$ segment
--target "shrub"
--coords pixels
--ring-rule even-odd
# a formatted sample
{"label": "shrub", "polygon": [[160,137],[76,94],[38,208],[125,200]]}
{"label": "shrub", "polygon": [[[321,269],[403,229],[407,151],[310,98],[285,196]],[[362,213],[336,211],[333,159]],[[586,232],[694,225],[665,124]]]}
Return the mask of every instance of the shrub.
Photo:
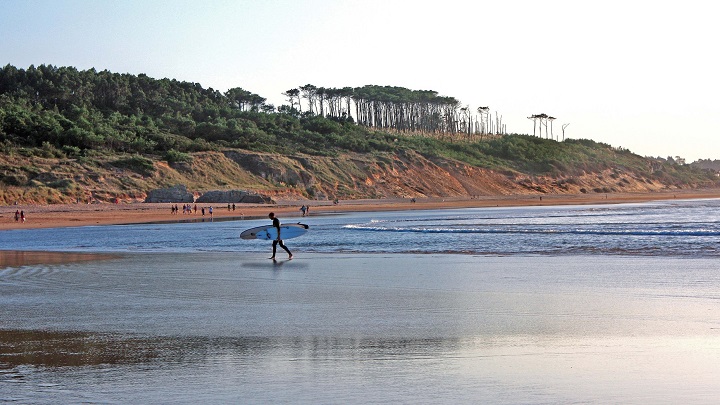
{"label": "shrub", "polygon": [[21,173],[12,173],[14,174],[9,174],[2,177],[2,182],[7,185],[14,186],[25,186],[28,182],[28,178],[25,174]]}
{"label": "shrub", "polygon": [[82,155],[82,149],[76,146],[69,146],[67,145],[62,147],[62,151],[69,157],[77,157]]}
{"label": "shrub", "polygon": [[187,153],[181,152],[174,149],[170,149],[165,153],[165,158],[170,164],[175,163],[189,163],[193,161],[192,156]]}
{"label": "shrub", "polygon": [[139,155],[135,155],[128,158],[122,159],[115,161],[112,165],[120,168],[124,168],[136,172],[145,176],[149,176],[153,174],[155,170],[155,168],[152,160]]}

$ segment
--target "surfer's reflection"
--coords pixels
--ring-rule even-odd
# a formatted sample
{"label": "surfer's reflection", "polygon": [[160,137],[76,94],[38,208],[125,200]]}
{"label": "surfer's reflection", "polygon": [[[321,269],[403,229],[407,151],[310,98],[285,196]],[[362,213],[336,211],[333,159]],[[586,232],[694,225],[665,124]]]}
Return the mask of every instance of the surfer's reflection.
{"label": "surfer's reflection", "polygon": [[273,263],[272,270],[273,277],[279,277],[279,276],[283,271],[282,265],[283,266],[285,262],[286,261],[280,261],[273,259]]}
{"label": "surfer's reflection", "polygon": [[307,269],[309,265],[307,262],[303,263],[296,260],[278,259],[280,260],[273,260],[271,265],[266,262],[268,261],[252,261],[246,262],[241,264],[241,267],[250,269],[265,270],[270,268],[274,271],[279,271],[285,265],[289,266],[288,269]]}

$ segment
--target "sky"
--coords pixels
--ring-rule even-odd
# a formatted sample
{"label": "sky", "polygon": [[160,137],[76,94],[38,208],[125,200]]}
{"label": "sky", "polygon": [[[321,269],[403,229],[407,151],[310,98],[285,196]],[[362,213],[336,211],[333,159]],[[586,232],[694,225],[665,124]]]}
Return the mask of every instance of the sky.
{"label": "sky", "polygon": [[533,134],[533,122],[526,117],[542,113],[557,117],[552,126],[555,136],[569,138],[584,138],[624,148],[643,156],[681,157],[690,162],[700,159],[720,159],[720,142],[716,139],[720,126],[720,62],[716,47],[720,31],[712,1],[690,1],[677,2],[661,1],[451,0],[197,0],[0,0],[0,64],[24,69],[43,64],[135,74],[193,82],[221,91],[238,86],[266,98],[273,105],[287,104],[283,92],[309,83],[321,87],[384,85],[436,91],[474,109],[483,105],[500,115],[509,133]]}

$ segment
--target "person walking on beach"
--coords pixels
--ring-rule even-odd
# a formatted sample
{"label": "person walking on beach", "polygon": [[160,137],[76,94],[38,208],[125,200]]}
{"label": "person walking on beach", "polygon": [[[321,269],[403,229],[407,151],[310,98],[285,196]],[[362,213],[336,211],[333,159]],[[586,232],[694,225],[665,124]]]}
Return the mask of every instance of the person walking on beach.
{"label": "person walking on beach", "polygon": [[292,259],[293,256],[289,249],[285,246],[281,238],[281,233],[280,222],[273,212],[269,213],[269,217],[272,221],[272,226],[276,228],[278,235],[276,239],[274,240],[272,245],[273,249],[272,257],[269,259],[275,260],[277,245],[279,244],[281,248],[282,248],[289,254],[288,260]]}

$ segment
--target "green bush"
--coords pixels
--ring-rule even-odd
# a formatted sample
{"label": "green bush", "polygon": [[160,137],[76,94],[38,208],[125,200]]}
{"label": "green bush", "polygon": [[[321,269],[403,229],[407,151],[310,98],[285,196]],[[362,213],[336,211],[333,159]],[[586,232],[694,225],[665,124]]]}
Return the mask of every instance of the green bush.
{"label": "green bush", "polygon": [[62,147],[62,150],[67,156],[72,157],[78,157],[82,155],[82,151],[79,147],[66,145]]}
{"label": "green bush", "polygon": [[28,178],[26,174],[22,173],[14,173],[12,174],[8,174],[2,177],[2,182],[7,185],[14,186],[25,186],[28,182]]}
{"label": "green bush", "polygon": [[165,153],[165,158],[170,164],[175,163],[188,163],[192,162],[192,156],[187,153],[181,152],[174,149],[170,149]]}
{"label": "green bush", "polygon": [[120,168],[124,168],[146,176],[150,176],[155,172],[155,168],[152,160],[139,155],[135,155],[127,158],[120,159],[112,163],[113,166]]}

